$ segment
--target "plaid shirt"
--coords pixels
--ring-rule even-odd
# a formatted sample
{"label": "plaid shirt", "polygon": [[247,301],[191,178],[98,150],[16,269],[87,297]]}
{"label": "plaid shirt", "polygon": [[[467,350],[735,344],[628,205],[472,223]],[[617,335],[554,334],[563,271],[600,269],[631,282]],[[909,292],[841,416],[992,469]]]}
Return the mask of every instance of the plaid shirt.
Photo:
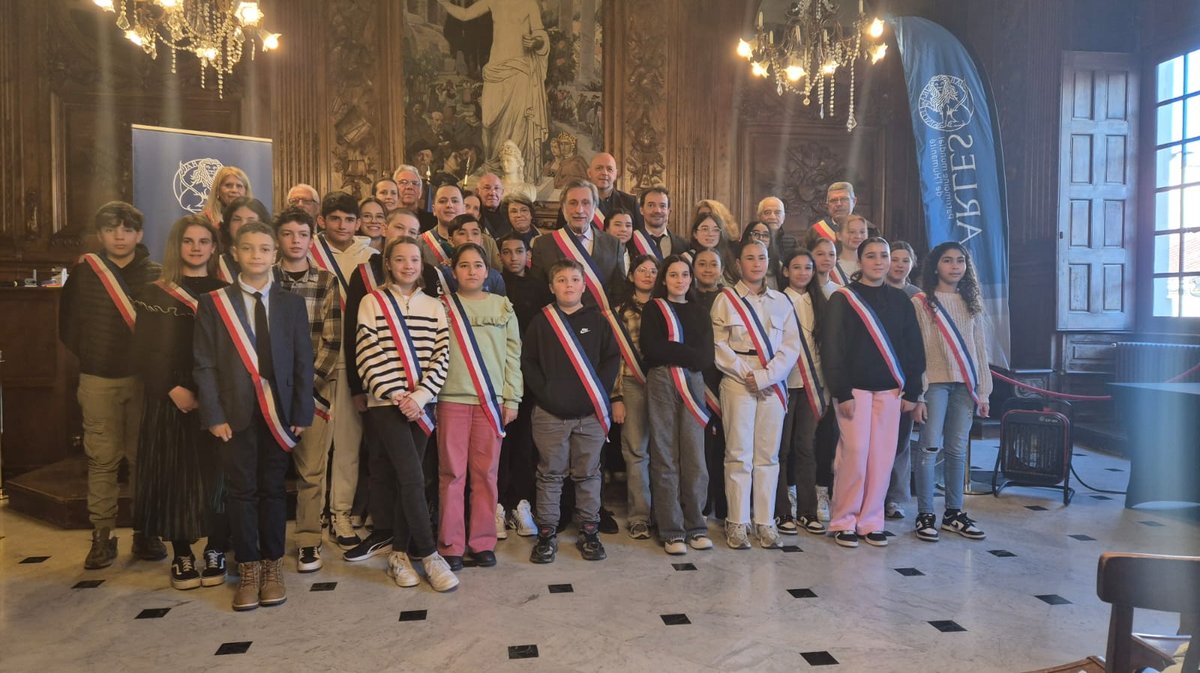
{"label": "plaid shirt", "polygon": [[306,276],[296,280],[279,266],[275,267],[275,277],[283,289],[304,299],[310,323],[310,331],[315,359],[314,374],[318,392],[322,389],[335,370],[341,353],[342,313],[336,277],[310,263]]}

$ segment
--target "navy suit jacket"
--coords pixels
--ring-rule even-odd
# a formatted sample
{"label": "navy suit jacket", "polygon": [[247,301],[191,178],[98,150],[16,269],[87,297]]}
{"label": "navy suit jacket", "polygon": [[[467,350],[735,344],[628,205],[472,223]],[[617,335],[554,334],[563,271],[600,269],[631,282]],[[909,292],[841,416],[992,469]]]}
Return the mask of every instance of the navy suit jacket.
{"label": "navy suit jacket", "polygon": [[[200,297],[195,326],[194,345],[194,378],[197,384],[201,422],[206,429],[227,422],[235,432],[249,426],[258,403],[253,383],[238,354],[233,340],[216,310],[213,295],[219,292],[226,293],[238,317],[252,332],[253,320],[248,318],[240,286],[235,284]],[[273,383],[285,425],[307,427],[312,424],[314,412],[313,383],[314,356],[309,332],[310,328],[304,298],[281,289],[280,283],[272,283],[268,296],[270,337],[275,375]]]}

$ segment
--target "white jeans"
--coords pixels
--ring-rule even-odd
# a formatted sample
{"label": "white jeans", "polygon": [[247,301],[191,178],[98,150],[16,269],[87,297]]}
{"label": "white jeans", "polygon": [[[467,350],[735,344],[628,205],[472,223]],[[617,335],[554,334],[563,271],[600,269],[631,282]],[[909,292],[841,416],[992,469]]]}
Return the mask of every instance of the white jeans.
{"label": "white jeans", "polygon": [[751,507],[753,503],[753,523],[767,525],[774,524],[774,508],[779,470],[778,460],[781,432],[786,409],[777,396],[773,394],[762,397],[750,393],[743,383],[726,376],[720,383],[720,402],[726,442],[724,468],[728,508],[727,521],[744,524],[751,522]]}

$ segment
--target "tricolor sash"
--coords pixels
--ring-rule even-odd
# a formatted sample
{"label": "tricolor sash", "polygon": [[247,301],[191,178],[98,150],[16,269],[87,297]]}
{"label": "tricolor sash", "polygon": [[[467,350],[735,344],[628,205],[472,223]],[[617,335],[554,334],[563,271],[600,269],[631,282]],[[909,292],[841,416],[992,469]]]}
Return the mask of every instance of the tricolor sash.
{"label": "tricolor sash", "polygon": [[431,229],[421,234],[421,238],[434,256],[436,263],[442,265],[448,265],[451,260],[451,254],[447,252],[437,237],[433,229]]}
{"label": "tricolor sash", "polygon": [[[774,355],[774,349],[770,342],[769,337],[757,315],[747,300],[739,296],[733,288],[725,288],[722,292],[739,316],[754,344],[760,365],[765,369]],[[771,390],[779,399],[786,409],[787,403],[787,397],[783,387],[779,382],[771,386]]]}
{"label": "tricolor sash", "polygon": [[[707,425],[710,417],[705,405],[705,400],[694,397],[686,379],[684,369],[677,366],[667,366],[668,372],[688,412],[703,426]],[[659,298],[654,301],[662,313],[666,324],[668,340],[675,343],[683,343],[683,331],[674,307],[670,306],[667,299]]]}
{"label": "tricolor sash", "polygon": [[[422,374],[419,360],[416,354],[414,344],[405,319],[394,296],[385,287],[372,292],[384,315],[404,371],[409,391],[415,391]],[[435,424],[431,416],[423,409],[417,423],[428,436],[432,434]]]}
{"label": "tricolor sash", "polygon": [[339,298],[341,309],[345,312],[345,298],[348,292],[348,281],[337,263],[332,250],[324,236],[319,235],[314,238],[310,248],[310,253],[316,265],[320,268],[333,274],[337,279],[340,291]]}
{"label": "tricolor sash", "polygon": [[154,283],[167,294],[174,299],[186,306],[195,314],[198,308],[198,300],[196,296],[192,294],[190,290],[174,282],[168,281],[164,281],[160,279]]}
{"label": "tricolor sash", "polygon": [[835,265],[830,271],[830,279],[837,284],[844,286],[850,284],[850,275],[844,270],[839,261],[835,260]]}
{"label": "tricolor sash", "polygon": [[271,383],[259,373],[259,366],[255,340],[251,330],[242,317],[236,312],[228,293],[223,289],[210,293],[217,313],[229,334],[237,352],[255,388],[259,409],[273,437],[283,450],[290,452],[300,440],[284,422],[279,400]]}
{"label": "tricolor sash", "polygon": [[331,406],[330,402],[314,389],[314,414],[327,422],[331,419]]}
{"label": "tricolor sash", "polygon": [[721,412],[718,394],[711,388],[706,385],[705,388],[705,401],[706,405],[710,411],[710,418],[721,418]]}
{"label": "tricolor sash", "polygon": [[649,236],[644,232],[640,230],[635,230],[632,235],[632,241],[639,254],[652,256],[660,262],[663,260],[662,251],[655,241],[651,240]]}
{"label": "tricolor sash", "polygon": [[598,230],[605,231],[604,218],[598,208],[593,214],[592,222],[594,226],[596,226]]}
{"label": "tricolor sash", "polygon": [[836,232],[829,225],[826,220],[822,219],[813,224],[810,228],[816,231],[822,237],[832,241],[836,241]]}
{"label": "tricolor sash", "polygon": [[458,294],[447,294],[443,299],[447,307],[448,321],[455,338],[458,343],[469,374],[485,415],[499,437],[505,437],[503,418],[495,387],[488,372],[474,332]]}
{"label": "tricolor sash", "polygon": [[797,312],[793,309],[800,338],[801,349],[797,362],[797,367],[804,385],[809,405],[814,415],[814,419],[820,419],[824,414],[826,402],[825,392],[820,382],[818,370],[815,363],[815,358],[804,335],[804,331]]}
{"label": "tricolor sash", "polygon": [[936,299],[922,292],[915,295],[925,303],[934,318],[934,322],[944,342],[949,350],[975,404],[979,406],[980,402],[977,390],[979,380],[976,366],[963,336],[949,315]]}
{"label": "tricolor sash", "polygon": [[[369,262],[364,262],[358,266],[358,272],[363,282],[366,293],[370,294],[379,289],[379,285],[375,278],[375,276]],[[386,259],[384,263],[386,266]]]}
{"label": "tricolor sash", "polygon": [[224,254],[218,255],[218,270],[217,275],[219,279],[228,284],[233,284],[236,276],[230,267],[227,259]]}
{"label": "tricolor sash", "polygon": [[609,432],[611,425],[609,406],[606,392],[591,362],[585,354],[577,337],[567,324],[565,316],[557,304],[551,303],[542,309],[584,387],[592,403],[605,435]]}
{"label": "tricolor sash", "polygon": [[567,257],[581,264],[585,283],[590,293],[599,306],[601,313],[610,325],[623,359],[632,376],[640,383],[645,384],[645,375],[636,351],[633,346],[621,319],[613,313],[596,269],[594,261],[577,237],[572,234],[565,227],[554,231],[551,235],[562,253]]}
{"label": "tricolor sash", "polygon": [[895,349],[882,323],[873,309],[853,290],[848,287],[843,287],[835,291],[844,295],[852,309],[858,314],[899,388],[903,390],[905,383],[905,378]]}
{"label": "tricolor sash", "polygon": [[136,312],[129,295],[129,291],[120,275],[112,267],[110,261],[94,253],[87,253],[83,257],[100,281],[126,325],[131,331],[135,329],[136,317]]}

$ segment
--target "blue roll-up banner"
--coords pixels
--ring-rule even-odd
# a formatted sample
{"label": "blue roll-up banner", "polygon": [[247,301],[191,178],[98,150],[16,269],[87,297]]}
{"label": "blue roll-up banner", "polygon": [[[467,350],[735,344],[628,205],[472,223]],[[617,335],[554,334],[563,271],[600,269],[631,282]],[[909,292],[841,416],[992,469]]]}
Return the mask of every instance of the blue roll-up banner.
{"label": "blue roll-up banner", "polygon": [[133,185],[133,203],[145,216],[143,243],[147,246],[152,259],[161,261],[168,233],[173,223],[185,214],[201,212],[212,187],[212,179],[220,168],[231,165],[243,169],[250,181],[253,194],[272,212],[271,195],[273,191],[272,170],[272,145],[270,139],[210,133],[181,129],[132,125]]}
{"label": "blue roll-up banner", "polygon": [[984,304],[992,326],[989,357],[991,364],[1008,368],[1010,351],[1008,229],[1004,174],[993,109],[989,105],[988,91],[975,63],[961,43],[944,27],[920,17],[891,18],[903,65],[910,105],[928,239],[931,247],[948,240],[960,241],[972,256],[979,278]]}

